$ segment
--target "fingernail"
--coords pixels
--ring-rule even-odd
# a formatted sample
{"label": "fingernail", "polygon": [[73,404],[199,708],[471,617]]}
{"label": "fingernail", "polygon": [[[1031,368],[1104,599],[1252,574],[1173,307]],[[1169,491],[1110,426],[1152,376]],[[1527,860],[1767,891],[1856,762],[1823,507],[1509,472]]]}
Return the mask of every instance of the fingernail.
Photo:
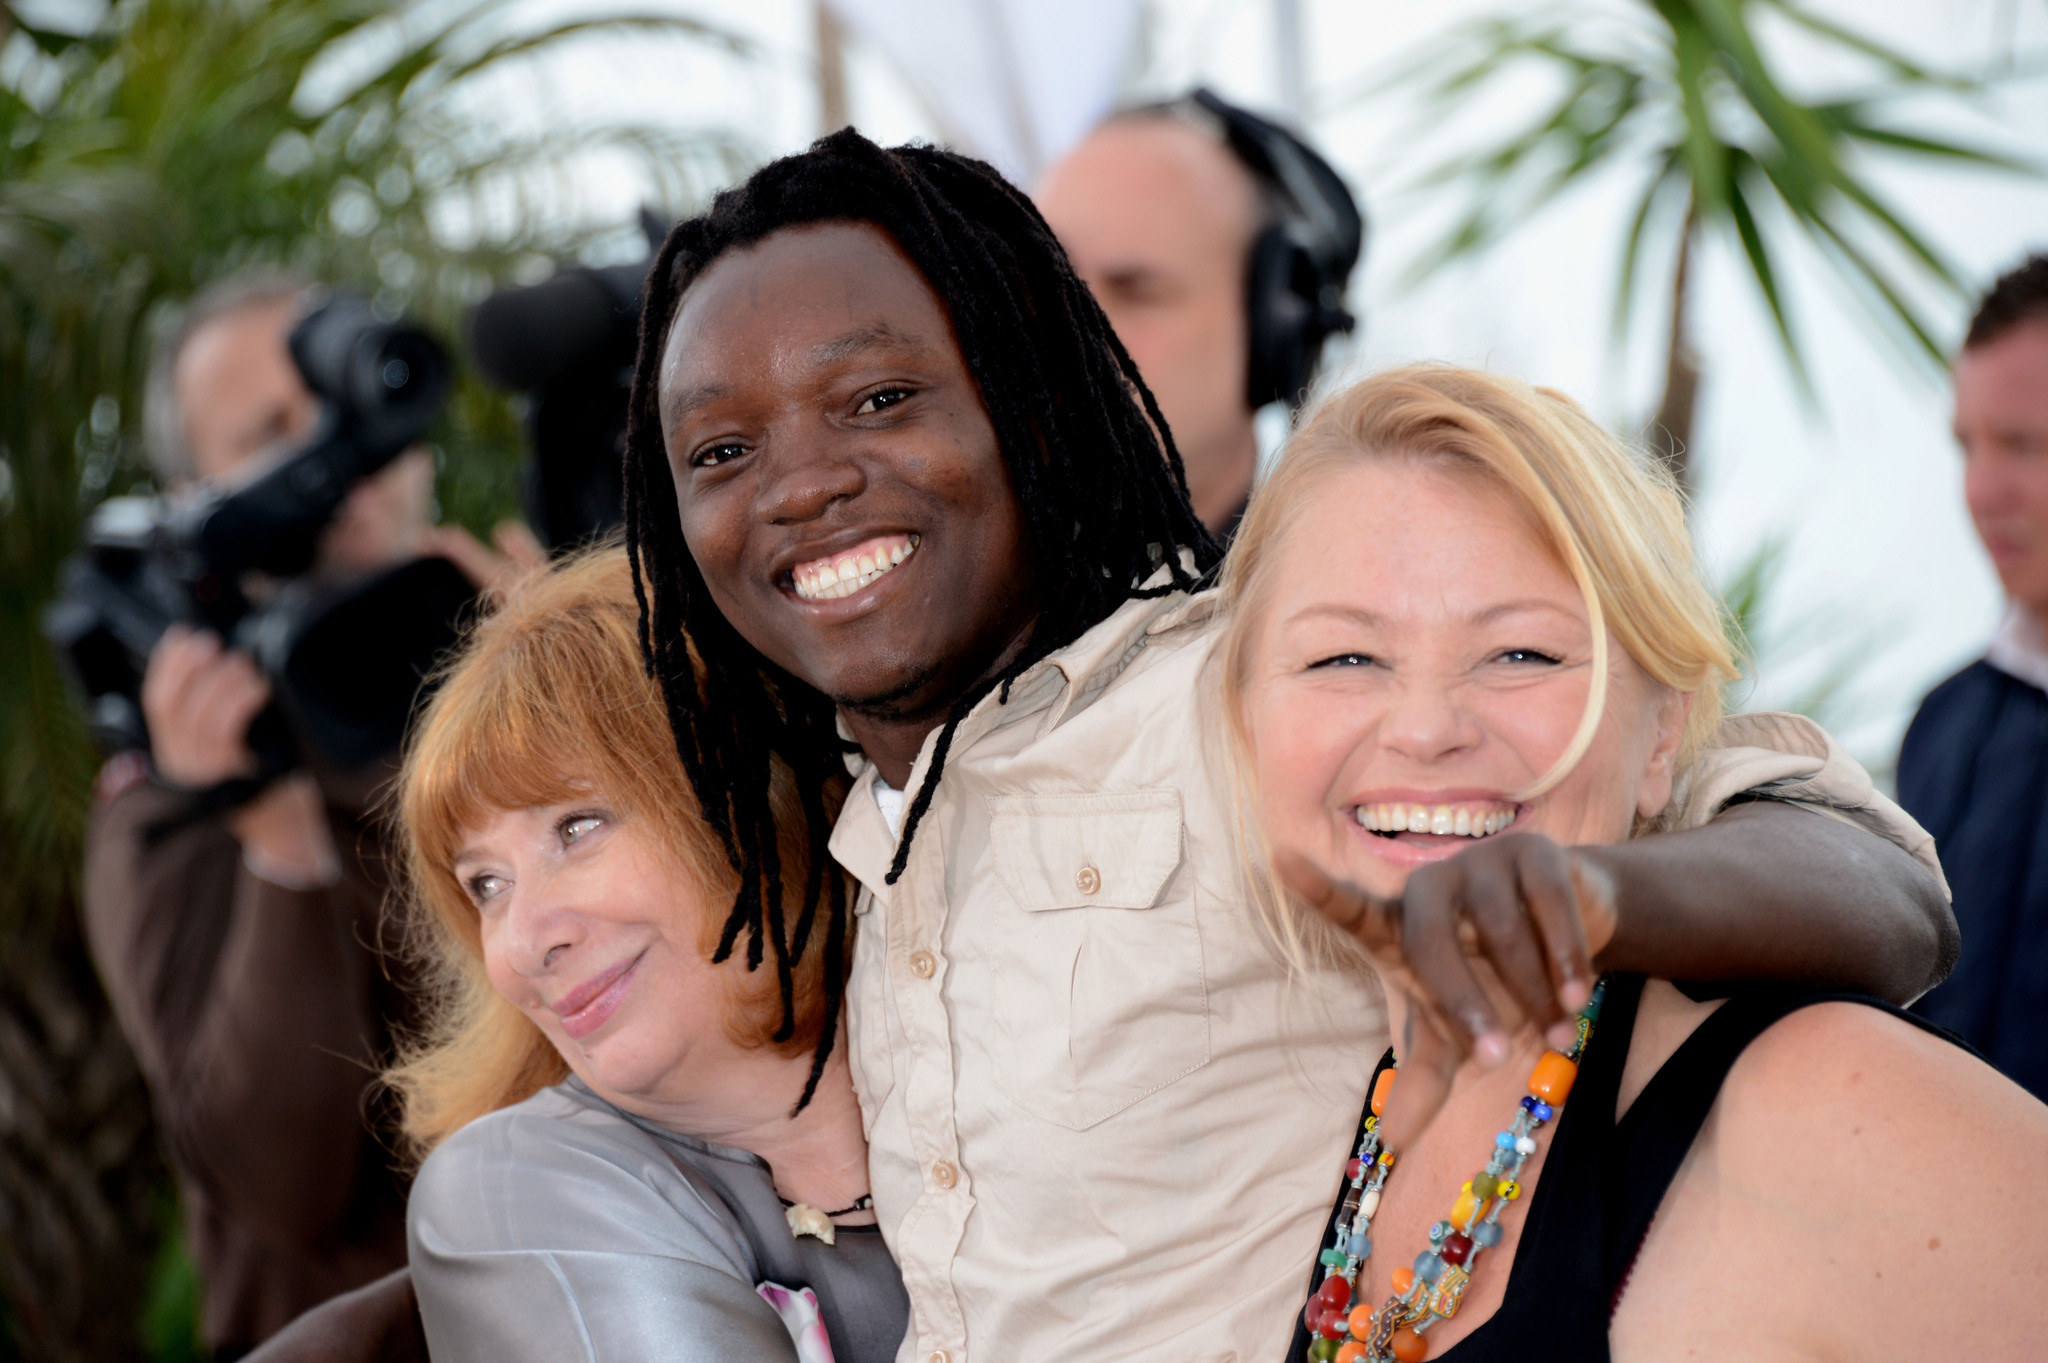
{"label": "fingernail", "polygon": [[1551,1025],[1546,1032],[1546,1042],[1553,1049],[1561,1051],[1567,1050],[1577,1040],[1577,1030],[1575,1025],[1569,1022],[1558,1022]]}
{"label": "fingernail", "polygon": [[1580,978],[1572,977],[1563,981],[1559,988],[1559,1000],[1562,1007],[1567,1011],[1575,1013],[1584,1007],[1591,998],[1591,988],[1590,983]]}
{"label": "fingernail", "polygon": [[1475,1053],[1480,1060],[1489,1067],[1497,1067],[1507,1060],[1509,1053],[1508,1040],[1499,1030],[1489,1030],[1480,1033],[1475,1042]]}

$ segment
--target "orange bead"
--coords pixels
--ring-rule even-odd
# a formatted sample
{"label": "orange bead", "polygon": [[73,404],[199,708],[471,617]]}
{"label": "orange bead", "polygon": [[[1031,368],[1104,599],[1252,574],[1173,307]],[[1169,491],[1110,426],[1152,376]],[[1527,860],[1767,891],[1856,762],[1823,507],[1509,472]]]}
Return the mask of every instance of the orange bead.
{"label": "orange bead", "polygon": [[1578,1068],[1577,1064],[1559,1052],[1549,1050],[1538,1060],[1529,1080],[1528,1089],[1531,1095],[1554,1108],[1561,1107],[1565,1102],[1573,1086]]}
{"label": "orange bead", "polygon": [[1394,1268],[1390,1275],[1390,1284],[1393,1295],[1397,1297],[1405,1297],[1413,1285],[1414,1279],[1414,1270],[1406,1265]]}
{"label": "orange bead", "polygon": [[1349,1333],[1362,1339],[1370,1336],[1375,1308],[1367,1304],[1360,1304],[1352,1309],[1347,1321]]}
{"label": "orange bead", "polygon": [[1401,1363],[1422,1363],[1428,1356],[1428,1341],[1409,1327],[1402,1327],[1394,1331],[1390,1343],[1392,1355]]}
{"label": "orange bead", "polygon": [[1371,1096],[1370,1109],[1374,1116],[1381,1115],[1385,1104],[1390,1093],[1397,1073],[1392,1067],[1382,1071],[1375,1081]]}
{"label": "orange bead", "polygon": [[1335,1357],[1335,1363],[1367,1363],[1369,1357],[1365,1346],[1354,1340],[1341,1345]]}

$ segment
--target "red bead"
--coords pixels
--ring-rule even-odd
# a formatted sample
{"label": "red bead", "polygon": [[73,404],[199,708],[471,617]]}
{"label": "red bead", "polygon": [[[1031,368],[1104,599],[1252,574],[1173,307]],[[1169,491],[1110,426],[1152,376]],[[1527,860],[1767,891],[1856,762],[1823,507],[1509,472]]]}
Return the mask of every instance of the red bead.
{"label": "red bead", "polygon": [[1327,1309],[1313,1294],[1304,1307],[1302,1315],[1304,1328],[1314,1335],[1323,1316]]}
{"label": "red bead", "polygon": [[1323,1313],[1318,1322],[1315,1333],[1327,1339],[1340,1339],[1346,1335],[1348,1328],[1348,1313],[1340,1310],[1330,1310]]}
{"label": "red bead", "polygon": [[1350,1284],[1340,1275],[1332,1274],[1321,1285],[1313,1298],[1326,1309],[1342,1312],[1346,1310],[1350,1304],[1352,1291]]}
{"label": "red bead", "polygon": [[1472,1248],[1473,1243],[1469,1236],[1461,1232],[1453,1232],[1446,1238],[1440,1251],[1441,1256],[1447,1264],[1462,1265],[1466,1262]]}
{"label": "red bead", "polygon": [[1360,1160],[1354,1157],[1347,1164],[1345,1174],[1346,1180],[1353,1180],[1357,1179],[1363,1166]]}

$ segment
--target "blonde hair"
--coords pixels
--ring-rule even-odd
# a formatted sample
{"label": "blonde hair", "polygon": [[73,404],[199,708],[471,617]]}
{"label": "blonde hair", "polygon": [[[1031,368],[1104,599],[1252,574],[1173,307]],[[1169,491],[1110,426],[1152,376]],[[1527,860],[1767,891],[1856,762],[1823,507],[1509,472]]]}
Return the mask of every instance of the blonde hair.
{"label": "blonde hair", "polygon": [[[1532,799],[1564,778],[1590,745],[1604,711],[1608,631],[1652,680],[1693,698],[1677,752],[1677,769],[1684,771],[1715,732],[1721,716],[1720,686],[1737,674],[1719,603],[1698,572],[1678,487],[1661,463],[1633,453],[1563,394],[1483,372],[1445,365],[1412,365],[1378,374],[1331,396],[1314,409],[1252,499],[1224,568],[1223,602],[1229,618],[1223,643],[1225,708],[1240,771],[1249,771],[1244,699],[1279,548],[1328,476],[1368,461],[1402,459],[1430,461],[1488,478],[1508,495],[1583,593],[1594,643],[1593,679],[1580,725],[1566,750],[1520,799]],[[1283,936],[1298,943],[1291,915],[1284,915]]]}
{"label": "blonde hair", "polygon": [[[527,579],[469,633],[415,727],[396,792],[400,849],[408,888],[409,930],[429,983],[428,1021],[384,1077],[403,1100],[402,1135],[418,1159],[464,1124],[566,1078],[569,1067],[539,1027],[493,987],[485,970],[479,915],[452,865],[466,835],[496,812],[548,805],[599,792],[628,818],[647,820],[702,917],[701,946],[709,960],[720,950],[721,908],[739,888],[719,838],[702,816],[673,740],[660,687],[645,671],[639,644],[639,619],[626,552],[615,544],[599,547]],[[777,1040],[782,1001],[775,971],[737,967],[728,974],[727,1032],[735,1043],[795,1055],[814,1048],[822,1025],[825,989],[822,942],[796,952],[794,1034]],[[769,791],[786,871],[785,908],[796,908],[809,871],[802,801],[788,770],[777,765]]]}

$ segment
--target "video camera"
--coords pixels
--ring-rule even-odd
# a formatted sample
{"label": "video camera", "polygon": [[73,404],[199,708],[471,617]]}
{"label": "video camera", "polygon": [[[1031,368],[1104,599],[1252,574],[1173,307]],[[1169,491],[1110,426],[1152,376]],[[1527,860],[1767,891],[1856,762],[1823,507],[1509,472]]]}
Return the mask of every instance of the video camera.
{"label": "video camera", "polygon": [[619,529],[623,522],[622,458],[643,291],[650,267],[670,225],[656,210],[643,206],[638,217],[649,255],[632,263],[607,266],[564,265],[539,283],[504,287],[478,303],[466,328],[470,356],[487,380],[524,397],[531,456],[525,471],[524,501],[527,522],[552,552],[565,551]]}
{"label": "video camera", "polygon": [[247,738],[261,771],[207,793],[213,806],[233,805],[311,756],[341,769],[356,770],[397,747],[425,676],[453,642],[476,591],[445,558],[423,558],[354,583],[332,584],[305,577],[324,529],[353,488],[423,438],[444,407],[452,378],[448,354],[429,334],[407,323],[382,321],[358,296],[335,293],[318,297],[288,338],[291,358],[321,407],[312,437],[251,480],[187,497],[125,497],[106,500],[88,521],[82,549],[64,566],[59,595],[45,613],[42,627],[84,694],[95,737],[108,752],[150,745],[139,694],[150,653],[172,623],[197,624],[252,655],[272,683],[274,700],[251,724]]}

